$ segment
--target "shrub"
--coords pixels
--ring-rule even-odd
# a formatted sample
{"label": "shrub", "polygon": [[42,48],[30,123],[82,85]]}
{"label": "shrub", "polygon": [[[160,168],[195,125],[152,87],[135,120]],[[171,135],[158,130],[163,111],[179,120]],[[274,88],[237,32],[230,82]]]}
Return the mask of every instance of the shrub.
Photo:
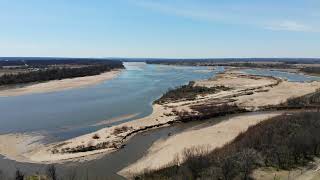
{"label": "shrub", "polygon": [[162,97],[155,101],[155,103],[161,104],[165,103],[178,101],[185,100],[195,100],[198,95],[204,95],[218,92],[222,90],[228,90],[232,89],[224,86],[209,87],[211,88],[199,86],[194,86],[194,82],[192,80],[188,85],[184,85],[176,88],[174,89],[169,89]]}
{"label": "shrub", "polygon": [[305,67],[300,70],[303,72],[315,74],[320,74],[320,67]]}
{"label": "shrub", "polygon": [[95,139],[100,139],[100,136],[98,134],[94,134],[92,138]]}
{"label": "shrub", "polygon": [[131,129],[131,127],[126,126],[122,126],[120,127],[116,127],[113,132],[114,135],[117,135],[127,131]]}

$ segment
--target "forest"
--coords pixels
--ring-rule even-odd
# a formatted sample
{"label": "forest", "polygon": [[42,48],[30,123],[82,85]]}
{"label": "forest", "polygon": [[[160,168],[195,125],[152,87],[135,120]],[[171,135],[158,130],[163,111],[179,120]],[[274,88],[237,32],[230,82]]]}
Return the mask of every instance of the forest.
{"label": "forest", "polygon": [[31,67],[46,67],[52,65],[84,65],[105,64],[109,65],[116,64],[121,64],[121,62],[117,60],[106,59],[100,58],[59,58],[29,57],[0,57],[0,67],[11,66],[19,66],[19,68],[23,68],[20,66],[26,66],[26,68]]}
{"label": "forest", "polygon": [[[51,80],[59,80],[67,78],[72,78],[79,77],[96,75],[115,69],[119,69],[124,68],[122,62],[118,61],[104,61],[100,62],[94,61],[86,61],[82,62],[76,61],[74,65],[80,65],[88,64],[84,66],[74,67],[70,66],[70,62],[64,62],[63,66],[48,66],[48,62],[33,62],[32,67],[41,67],[41,68],[27,72],[23,73],[9,74],[5,74],[0,77],[0,86],[6,85],[21,84],[35,82],[43,82]],[[49,63],[54,63],[53,61]],[[69,66],[65,66],[65,65],[69,65]]]}

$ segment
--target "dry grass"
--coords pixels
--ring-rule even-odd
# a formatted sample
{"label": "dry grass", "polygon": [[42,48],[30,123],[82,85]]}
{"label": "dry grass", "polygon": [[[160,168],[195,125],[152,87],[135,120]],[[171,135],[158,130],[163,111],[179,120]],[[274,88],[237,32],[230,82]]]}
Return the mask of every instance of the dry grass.
{"label": "dry grass", "polygon": [[120,127],[116,127],[113,132],[114,135],[118,135],[128,131],[129,130],[133,128],[131,127],[126,126],[122,126]]}

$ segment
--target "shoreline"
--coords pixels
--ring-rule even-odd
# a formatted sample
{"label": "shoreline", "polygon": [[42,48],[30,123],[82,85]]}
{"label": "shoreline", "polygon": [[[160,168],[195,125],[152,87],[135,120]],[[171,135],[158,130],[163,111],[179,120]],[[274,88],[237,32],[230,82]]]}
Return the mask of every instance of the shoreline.
{"label": "shoreline", "polygon": [[[160,123],[165,124],[173,120],[176,117],[163,116],[163,114],[170,113],[167,108],[161,105],[153,105],[153,112],[148,116],[132,121],[127,122],[114,126],[103,128],[97,131],[77,137],[65,141],[52,143],[46,145],[39,143],[31,143],[25,144],[25,148],[29,151],[21,151],[19,144],[25,141],[29,141],[38,136],[35,136],[23,134],[6,134],[0,135],[0,154],[6,157],[6,158],[20,162],[31,163],[47,164],[56,163],[62,163],[72,161],[85,160],[85,161],[94,159],[99,158],[99,156],[111,153],[121,148],[124,143],[130,140],[136,133],[129,135],[125,132],[118,134],[112,134],[118,128],[124,127],[128,127],[132,128],[131,131],[135,130],[140,132],[143,131],[148,130],[148,127],[152,127],[152,129]],[[106,148],[98,150],[84,152],[74,153],[55,154],[51,153],[52,149],[67,145],[70,146],[78,146],[84,143],[89,143],[93,141],[98,141],[95,143],[104,142],[104,139],[107,139],[108,141],[112,141],[110,148]],[[1,144],[7,144],[8,148],[1,148]],[[94,135],[99,135],[99,139],[93,139]],[[10,141],[6,141],[6,139],[11,139]],[[14,152],[11,150],[17,148]],[[12,141],[11,137],[15,137]],[[18,151],[21,153],[14,153]]]}
{"label": "shoreline", "polygon": [[[10,159],[22,162],[41,163],[45,164],[52,163],[61,163],[69,161],[86,160],[90,160],[99,157],[93,157],[93,155],[105,155],[124,147],[126,142],[134,135],[141,132],[160,127],[168,126],[173,123],[180,122],[178,114],[181,112],[185,112],[197,115],[198,112],[193,109],[193,106],[204,106],[212,104],[216,104],[220,105],[227,102],[234,102],[245,107],[249,107],[250,111],[258,111],[262,106],[277,104],[293,96],[301,96],[309,93],[320,87],[320,82],[306,83],[296,83],[284,81],[278,82],[277,78],[264,77],[260,76],[246,75],[233,72],[226,72],[215,77],[214,79],[202,80],[196,82],[197,85],[202,86],[222,85],[232,87],[232,89],[198,97],[194,100],[181,100],[177,102],[168,102],[161,105],[157,104],[153,104],[153,113],[148,116],[114,126],[104,128],[97,131],[64,141],[45,145],[40,145],[30,148],[28,152],[24,152],[18,156],[17,154],[9,154],[0,149],[0,154],[6,154]],[[288,93],[286,89],[291,89],[296,87],[300,87],[299,91]],[[6,138],[6,135],[0,135],[0,138]],[[14,146],[14,142],[10,142],[11,145]],[[277,97],[276,99],[269,97]],[[248,95],[247,91],[251,92]]]}
{"label": "shoreline", "polygon": [[[239,114],[226,120],[219,122],[203,127],[198,127],[196,126],[190,129],[188,129],[177,134],[160,139],[153,143],[153,145],[149,148],[144,156],[134,163],[126,167],[117,173],[118,174],[129,179],[131,179],[135,175],[142,173],[145,171],[161,169],[162,168],[178,159],[182,162],[182,156],[184,149],[195,147],[205,147],[209,151],[222,147],[226,144],[230,142],[235,138],[241,133],[246,131],[248,128],[268,119],[282,114],[284,112],[267,112],[265,113],[257,114],[255,115]],[[201,139],[201,141],[197,140]]]}
{"label": "shoreline", "polygon": [[72,89],[76,88],[80,88],[95,85],[101,83],[105,81],[110,80],[118,76],[122,71],[121,69],[115,69],[117,70],[112,70],[98,75],[73,78],[69,78],[60,80],[54,80],[46,82],[37,83],[21,87],[16,88],[12,88],[0,90],[0,97],[6,97],[17,96],[33,94],[44,93],[54,92]]}

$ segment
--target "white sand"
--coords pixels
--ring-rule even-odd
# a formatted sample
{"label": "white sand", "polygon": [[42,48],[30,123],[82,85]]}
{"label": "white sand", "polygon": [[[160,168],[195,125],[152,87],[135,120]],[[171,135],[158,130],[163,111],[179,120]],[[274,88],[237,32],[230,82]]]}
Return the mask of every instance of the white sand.
{"label": "white sand", "polygon": [[265,113],[267,114],[247,115],[242,115],[234,117],[226,121],[221,122],[215,125],[203,128],[197,129],[197,128],[186,131],[167,138],[156,141],[149,149],[147,154],[141,159],[127,167],[118,173],[126,177],[130,177],[130,175],[140,173],[146,170],[153,170],[158,169],[170,163],[174,160],[176,156],[181,154],[185,148],[190,148],[196,146],[204,146],[208,145],[209,149],[213,150],[214,149],[222,146],[231,141],[238,135],[242,132],[245,132],[249,127],[259,123],[260,122],[270,118],[282,114],[280,113]]}
{"label": "white sand", "polygon": [[28,153],[29,152],[35,148],[38,148],[42,146],[39,142],[43,137],[38,135],[18,134],[8,134],[4,135],[0,135],[0,154],[4,156],[9,159],[18,161],[22,162],[26,162],[28,161],[23,155],[24,153]]}
{"label": "white sand", "polygon": [[[205,102],[213,102],[219,99],[230,99],[230,96],[238,106],[243,107],[249,110],[257,110],[262,107],[270,105],[277,105],[285,101],[290,98],[302,96],[314,92],[320,88],[320,82],[318,81],[310,82],[306,83],[300,82],[290,82],[283,80],[280,81],[274,78],[265,77],[249,75],[244,75],[239,72],[233,71],[221,74],[220,74],[215,78],[207,80],[198,81],[195,85],[209,87],[220,86],[224,86],[233,88],[232,90],[224,91],[218,93],[205,95],[198,100]],[[242,94],[245,92],[250,92],[253,94]],[[279,81],[279,84],[276,82]]]}
{"label": "white sand", "polygon": [[74,88],[86,87],[87,86],[98,84],[104,81],[109,80],[117,76],[121,71],[122,70],[114,70],[112,71],[93,76],[89,76],[74,78],[59,80],[54,80],[46,82],[40,83],[35,84],[19,88],[0,90],[0,97],[12,96],[16,96],[28,94],[39,93],[53,92],[57,91],[66,90]]}
{"label": "white sand", "polygon": [[218,74],[215,78],[207,80],[201,80],[196,82],[195,85],[198,86],[212,87],[217,86],[221,86],[221,85],[232,88],[242,88],[240,89],[247,88],[251,88],[264,86],[276,83],[276,80],[272,78],[255,76],[241,74],[240,72],[236,71],[230,71],[232,72],[221,73],[223,74]]}
{"label": "white sand", "polygon": [[270,105],[276,105],[286,101],[289,98],[302,96],[316,91],[316,90],[320,88],[320,82],[303,83],[283,81],[279,85],[272,88],[265,88],[269,90],[268,92],[263,92],[257,93],[247,96],[241,96],[237,98],[237,103],[241,106],[254,106],[256,107]]}
{"label": "white sand", "polygon": [[[73,148],[82,145],[88,146],[89,145],[95,145],[99,143],[106,142],[114,143],[118,145],[122,145],[122,137],[134,130],[143,128],[146,126],[150,126],[171,121],[176,117],[174,116],[165,116],[164,114],[171,113],[171,109],[160,105],[153,105],[153,113],[147,117],[128,122],[115,126],[104,128],[96,132],[77,137],[66,141],[55,143],[47,145],[35,144],[31,146],[26,146],[28,147],[28,151],[23,150],[23,149],[19,144],[26,141],[32,140],[33,137],[20,135],[14,135],[14,139],[11,135],[0,135],[0,154],[15,160],[23,162],[44,163],[63,162],[73,160],[81,160],[92,159],[92,155],[98,155],[113,152],[116,148],[108,148],[99,150],[77,153],[59,153],[53,154],[50,150],[56,149],[69,148]],[[118,127],[125,127],[123,126],[130,127],[128,131],[118,134],[114,134],[114,130]],[[93,135],[97,135],[101,138],[97,139],[93,139]]]}

